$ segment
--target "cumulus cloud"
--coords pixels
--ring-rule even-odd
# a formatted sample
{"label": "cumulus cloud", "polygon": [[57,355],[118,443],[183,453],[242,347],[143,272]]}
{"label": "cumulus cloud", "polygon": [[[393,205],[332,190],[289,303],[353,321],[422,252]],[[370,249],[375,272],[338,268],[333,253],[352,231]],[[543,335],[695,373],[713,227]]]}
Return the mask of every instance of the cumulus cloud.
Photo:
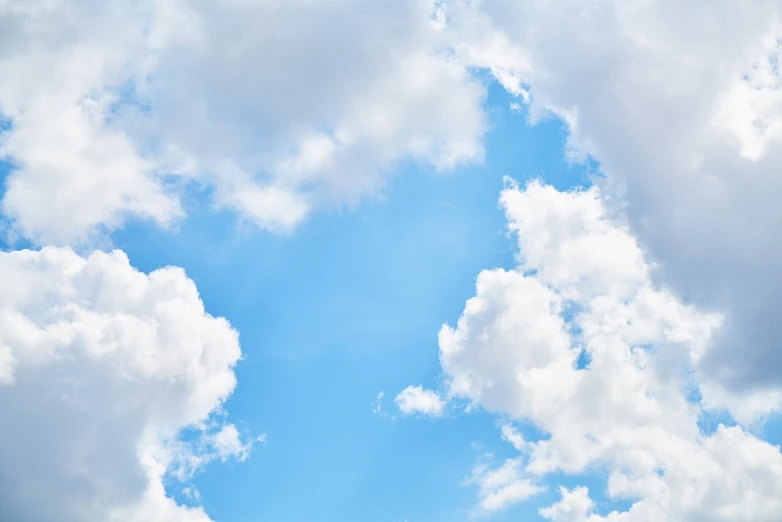
{"label": "cumulus cloud", "polygon": [[517,2],[510,0],[484,0],[480,2],[446,1],[441,18],[457,54],[468,63],[491,70],[508,91],[528,102],[532,121],[555,114],[569,126],[568,155],[575,160],[590,155],[599,161],[607,179],[597,180],[616,205],[623,204],[631,230],[660,269],[654,276],[701,308],[725,311],[725,323],[712,348],[698,364],[712,379],[711,397],[720,402],[751,403],[754,410],[775,411],[782,407],[782,353],[778,347],[777,319],[780,314],[782,242],[778,240],[782,211],[778,203],[782,182],[777,172],[782,156],[782,82],[778,66],[782,28],[782,3],[760,0],[744,2],[698,0],[693,2],[604,0],[587,3],[571,0]]}
{"label": "cumulus cloud", "polygon": [[226,320],[207,315],[194,284],[179,268],[165,268],[145,275],[132,268],[123,252],[95,253],[83,258],[67,248],[50,248],[0,253],[0,415],[5,429],[0,430],[0,519],[17,521],[118,522],[156,520],[206,522],[210,520],[201,508],[182,507],[167,496],[162,480],[170,475],[186,479],[211,459],[246,458],[250,449],[235,426],[221,421],[221,405],[235,388],[234,366],[241,356],[237,334]]}
{"label": "cumulus cloud", "polygon": [[484,510],[496,510],[529,496],[554,472],[580,476],[594,470],[607,470],[608,496],[633,502],[630,510],[603,515],[596,512],[586,489],[563,490],[563,500],[540,513],[555,522],[684,520],[691,521],[776,521],[782,509],[782,454],[779,449],[753,436],[740,427],[720,425],[713,433],[701,430],[699,422],[711,406],[698,400],[711,376],[697,365],[722,325],[722,315],[702,312],[652,281],[653,270],[622,216],[604,204],[598,188],[563,193],[535,181],[522,189],[510,183],[500,199],[519,247],[518,268],[483,270],[477,280],[476,296],[468,300],[455,328],[445,325],[439,334],[440,356],[449,398],[464,399],[491,412],[532,423],[545,435],[538,440],[526,440],[509,422],[501,423],[502,436],[522,454],[497,468],[478,467],[473,481],[480,485],[480,503]]}
{"label": "cumulus cloud", "polygon": [[403,390],[396,396],[395,401],[399,409],[404,415],[415,414],[415,413],[432,416],[438,416],[442,415],[444,405],[439,395],[435,392],[431,390],[427,390],[419,385],[417,386],[409,386]]}
{"label": "cumulus cloud", "polygon": [[14,164],[1,205],[20,233],[41,243],[72,243],[120,226],[127,219],[148,219],[166,227],[183,214],[179,193],[192,183],[208,190],[214,205],[234,211],[263,228],[288,232],[316,208],[354,203],[379,189],[395,163],[412,159],[443,169],[482,158],[481,138],[487,127],[481,105],[485,90],[452,55],[433,13],[434,2],[413,0],[367,3],[356,0],[227,2],[142,0],[131,4],[90,0],[12,0],[0,2],[0,113],[12,123],[0,138],[0,152]]}

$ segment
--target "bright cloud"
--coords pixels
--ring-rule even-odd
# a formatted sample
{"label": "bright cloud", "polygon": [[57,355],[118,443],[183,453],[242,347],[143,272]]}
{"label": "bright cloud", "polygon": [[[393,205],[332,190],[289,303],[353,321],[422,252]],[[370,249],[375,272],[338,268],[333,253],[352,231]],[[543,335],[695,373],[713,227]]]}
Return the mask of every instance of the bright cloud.
{"label": "bright cloud", "polygon": [[525,477],[522,460],[518,458],[508,459],[500,466],[492,469],[488,464],[479,464],[473,470],[471,478],[467,483],[477,485],[479,489],[479,506],[478,514],[492,514],[503,510],[538,493],[542,492],[545,488],[535,484],[529,477]]}
{"label": "bright cloud", "polygon": [[396,396],[395,401],[400,411],[406,415],[417,413],[432,416],[438,416],[442,415],[444,405],[439,395],[435,391],[425,389],[420,386],[409,386],[403,390]]}
{"label": "bright cloud", "polygon": [[451,57],[430,2],[363,3],[355,0],[227,2],[145,0],[129,4],[89,0],[0,2],[0,113],[12,122],[0,141],[0,152],[15,164],[2,204],[18,232],[41,243],[79,242],[100,231],[116,229],[128,218],[151,220],[165,226],[184,214],[178,196],[190,183],[210,189],[215,206],[231,209],[262,228],[290,231],[315,208],[351,204],[379,189],[393,165],[408,158],[442,169],[483,158],[481,139],[487,127],[481,105],[485,89],[469,75],[465,65]]}
{"label": "bright cloud", "polygon": [[782,242],[778,240],[782,209],[778,202],[782,180],[777,174],[782,148],[782,82],[778,67],[782,29],[782,4],[763,0],[743,2],[698,0],[693,2],[603,0],[587,3],[570,0],[534,1],[486,0],[480,2],[446,1],[442,16],[455,51],[467,62],[491,70],[507,90],[528,101],[533,121],[554,114],[569,125],[568,154],[575,159],[590,155],[599,161],[607,179],[600,181],[606,195],[619,194],[614,203],[623,205],[632,231],[658,266],[657,276],[678,293],[704,309],[725,311],[725,323],[712,348],[698,364],[711,377],[710,395],[715,401],[751,404],[755,412],[779,410],[782,406],[782,358],[778,349],[777,319],[780,313]]}
{"label": "bright cloud", "polygon": [[[84,521],[210,521],[202,509],[181,507],[166,495],[162,480],[171,473],[185,479],[211,459],[246,458],[250,448],[234,426],[214,416],[235,387],[234,366],[241,356],[237,335],[226,320],[207,315],[194,285],[179,268],[165,268],[145,275],[132,268],[123,252],[94,253],[85,258],[68,249],[46,248],[40,251],[0,252],[0,376],[0,401],[4,428],[0,434],[0,519],[24,522],[41,520]],[[195,434],[183,436],[186,429]]]}
{"label": "bright cloud", "polygon": [[721,315],[703,314],[652,282],[652,269],[622,219],[605,206],[596,187],[586,191],[561,192],[534,181],[523,189],[510,185],[500,198],[519,247],[519,266],[513,270],[485,270],[478,276],[476,296],[468,300],[456,327],[443,326],[439,336],[440,356],[449,397],[465,399],[487,410],[534,423],[547,436],[530,442],[509,424],[501,424],[503,437],[523,454],[495,469],[478,467],[474,481],[480,485],[480,505],[487,511],[499,510],[538,491],[534,488],[553,472],[581,475],[593,469],[607,469],[609,497],[633,501],[630,511],[599,516],[584,488],[563,492],[563,500],[540,513],[556,522],[681,520],[696,521],[738,520],[773,521],[782,509],[782,452],[738,427],[721,426],[713,433],[704,433],[697,424],[706,406],[688,399],[708,375],[700,373],[697,363],[710,348],[709,342],[722,323]]}

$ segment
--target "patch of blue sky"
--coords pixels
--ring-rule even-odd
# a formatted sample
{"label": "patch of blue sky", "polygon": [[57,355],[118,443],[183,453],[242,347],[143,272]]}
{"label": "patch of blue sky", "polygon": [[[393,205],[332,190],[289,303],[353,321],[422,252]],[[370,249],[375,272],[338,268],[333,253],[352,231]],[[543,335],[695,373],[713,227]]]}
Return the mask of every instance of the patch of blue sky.
{"label": "patch of blue sky", "polygon": [[[504,175],[523,181],[536,176],[562,190],[587,183],[592,166],[567,164],[563,155],[566,132],[558,120],[546,120],[530,128],[525,113],[510,109],[514,99],[492,84],[486,101],[492,129],[486,140],[486,161],[481,165],[460,168],[450,173],[436,173],[420,166],[404,165],[380,197],[346,212],[320,213],[289,236],[272,235],[240,224],[234,214],[212,210],[205,193],[189,192],[185,202],[189,215],[172,233],[143,222],[132,222],[113,236],[114,245],[126,251],[134,265],[145,272],[166,265],[181,265],[195,281],[209,313],[227,317],[239,331],[245,358],[237,368],[238,388],[227,404],[230,419],[248,434],[268,433],[268,440],[247,462],[212,464],[193,480],[208,513],[222,522],[249,520],[299,521],[304,520],[466,521],[477,497],[473,488],[462,485],[479,457],[471,448],[476,442],[515,451],[500,439],[494,416],[480,412],[436,420],[396,419],[373,413],[372,404],[378,392],[384,391],[383,410],[396,416],[393,396],[410,383],[439,387],[437,333],[442,323],[454,324],[474,290],[475,279],[482,268],[514,267],[514,251],[498,201]],[[538,502],[533,501],[493,517],[500,522],[537,511]],[[186,501],[179,487],[170,491]]]}
{"label": "patch of blue sky", "polygon": [[759,434],[763,440],[777,446],[782,446],[782,414],[776,413],[770,416],[763,424]]}
{"label": "patch of blue sky", "polygon": [[13,124],[12,120],[6,116],[4,116],[1,112],[0,115],[0,133],[6,132],[12,128]]}
{"label": "patch of blue sky", "polygon": [[[0,202],[4,196],[6,191],[8,177],[17,166],[14,162],[12,157],[4,156],[2,144],[4,138],[3,134],[13,129],[13,121],[0,113]],[[6,216],[0,213],[0,250],[5,251],[15,249],[29,248],[33,245],[28,241],[13,232],[12,224]]]}
{"label": "patch of blue sky", "polygon": [[[10,159],[0,157],[0,202],[5,195],[8,177],[14,167]],[[11,249],[9,231],[10,233],[10,223],[6,217],[0,214],[0,249],[5,250]],[[2,139],[2,131],[0,131],[0,139]]]}

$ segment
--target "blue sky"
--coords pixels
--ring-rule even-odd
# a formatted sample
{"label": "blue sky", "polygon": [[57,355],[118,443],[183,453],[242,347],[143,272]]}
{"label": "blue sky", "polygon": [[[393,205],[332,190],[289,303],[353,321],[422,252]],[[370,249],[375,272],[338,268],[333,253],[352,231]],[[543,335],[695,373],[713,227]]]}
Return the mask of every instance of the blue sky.
{"label": "blue sky", "polygon": [[778,166],[782,160],[781,7],[759,0],[742,3],[676,2],[463,0],[176,1],[12,0],[0,4],[0,521],[29,522],[458,522],[471,520],[577,522],[782,522],[782,360],[778,339],[782,206]]}
{"label": "blue sky", "polygon": [[[563,153],[565,130],[555,118],[530,128],[523,112],[511,110],[512,97],[493,84],[486,103],[493,127],[486,141],[486,163],[441,174],[411,164],[400,169],[378,200],[351,211],[317,217],[289,237],[247,230],[231,214],[214,215],[196,193],[188,203],[195,209],[175,233],[137,223],[113,235],[114,244],[128,253],[134,265],[146,272],[169,264],[183,267],[196,282],[208,312],[228,318],[240,334],[245,359],[237,366],[238,387],[226,405],[231,418],[250,433],[268,433],[267,445],[245,463],[213,464],[194,480],[209,513],[219,520],[443,520],[466,520],[473,503],[470,487],[463,485],[480,453],[471,446],[478,443],[501,456],[513,451],[498,439],[494,417],[483,414],[457,414],[441,422],[374,415],[373,403],[381,390],[385,395],[381,403],[387,414],[396,416],[393,395],[412,382],[434,387],[440,377],[436,334],[443,322],[454,323],[474,289],[476,274],[484,267],[512,267],[514,251],[498,201],[504,175],[520,179],[538,176],[563,189],[587,183],[589,172],[583,165],[566,163]],[[512,520],[531,509],[520,507],[497,520]]]}

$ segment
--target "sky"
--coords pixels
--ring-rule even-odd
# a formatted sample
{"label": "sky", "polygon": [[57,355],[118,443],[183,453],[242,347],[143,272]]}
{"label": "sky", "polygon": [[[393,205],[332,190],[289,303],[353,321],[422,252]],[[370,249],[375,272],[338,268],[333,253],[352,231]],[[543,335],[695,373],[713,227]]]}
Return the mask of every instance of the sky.
{"label": "sky", "polygon": [[782,81],[779,69],[782,5],[777,1],[493,0],[228,0],[218,3],[201,0],[0,0],[0,522],[253,522],[257,521],[456,522],[460,521],[645,522],[782,522],[782,351],[777,332],[781,293]]}

